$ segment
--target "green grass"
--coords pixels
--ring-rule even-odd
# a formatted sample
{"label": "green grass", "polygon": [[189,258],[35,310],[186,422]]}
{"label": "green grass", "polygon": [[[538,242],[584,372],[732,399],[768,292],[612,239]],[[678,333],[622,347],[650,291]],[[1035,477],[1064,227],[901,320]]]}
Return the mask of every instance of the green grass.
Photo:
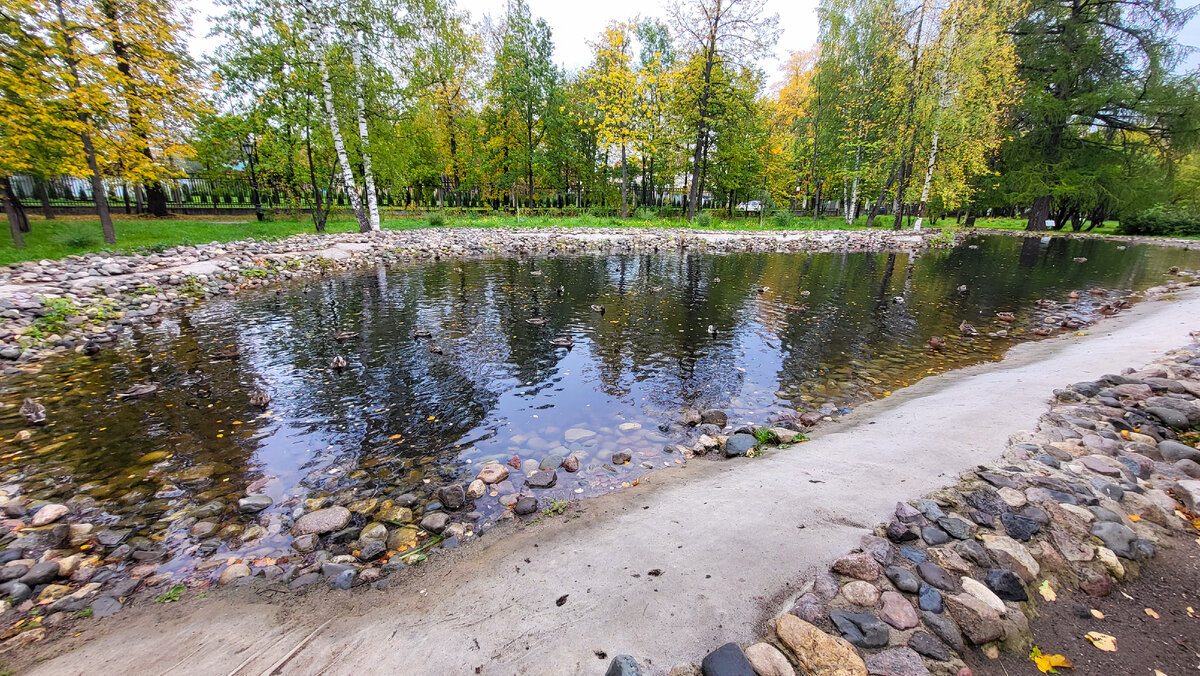
{"label": "green grass", "polygon": [[[177,217],[163,220],[121,215],[114,215],[118,244],[109,246],[103,244],[98,218],[87,216],[61,216],[49,222],[30,214],[32,232],[25,234],[26,249],[17,250],[7,238],[0,245],[0,266],[28,260],[55,259],[92,252],[153,253],[172,246],[247,239],[269,240],[315,231],[310,218],[279,217],[261,224],[251,216]],[[616,217],[574,216],[543,216],[527,217],[479,215],[401,215],[385,211],[382,224],[385,229],[403,230],[430,227],[590,227],[699,228],[680,218],[631,218],[625,222]],[[709,229],[727,231],[763,231],[780,229],[776,219],[738,216],[728,220],[716,212]],[[842,230],[863,228],[866,220],[862,216],[850,227],[839,217],[825,217],[817,221],[808,216],[790,219],[786,230]],[[976,227],[1019,230],[1025,228],[1023,218],[979,219]],[[345,214],[330,217],[326,231],[332,233],[357,231],[355,220]],[[883,214],[876,219],[876,227],[891,228],[892,217]],[[1113,234],[1116,222],[1107,222],[1093,233]],[[953,223],[953,219],[943,219],[929,227]]]}

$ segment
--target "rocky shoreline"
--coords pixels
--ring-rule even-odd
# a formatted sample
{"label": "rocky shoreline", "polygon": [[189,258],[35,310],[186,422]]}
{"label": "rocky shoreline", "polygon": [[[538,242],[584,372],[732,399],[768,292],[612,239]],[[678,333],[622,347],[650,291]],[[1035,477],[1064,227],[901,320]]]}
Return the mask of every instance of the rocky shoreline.
{"label": "rocky shoreline", "polygon": [[[1116,592],[1121,581],[1137,577],[1173,532],[1197,536],[1200,485],[1200,339],[1138,370],[1129,369],[1054,391],[1054,402],[1035,430],[1015,433],[1001,458],[962,476],[957,484],[913,501],[897,503],[892,519],[862,538],[860,548],[836,560],[829,570],[812,571],[787,601],[788,610],[769,623],[770,633],[752,645],[725,644],[696,663],[675,665],[670,676],[794,676],[799,673],[827,676],[970,676],[961,656],[975,648],[992,657],[1001,650],[1028,653],[1033,645],[1028,623],[1040,603],[1051,603],[1056,589],[1073,588],[1097,598]],[[607,676],[637,676],[642,673],[635,658],[623,654],[612,661]]]}
{"label": "rocky shoreline", "polygon": [[48,356],[73,351],[92,352],[112,343],[127,326],[159,323],[165,314],[205,299],[285,283],[303,278],[377,265],[449,258],[640,253],[681,250],[715,253],[750,252],[919,251],[928,247],[938,231],[879,231],[718,232],[664,229],[555,229],[444,229],[423,229],[325,235],[305,234],[274,241],[249,240],[167,248],[157,252],[128,255],[87,254],[54,261],[29,261],[0,269],[0,362],[7,362],[2,372],[10,375]]}

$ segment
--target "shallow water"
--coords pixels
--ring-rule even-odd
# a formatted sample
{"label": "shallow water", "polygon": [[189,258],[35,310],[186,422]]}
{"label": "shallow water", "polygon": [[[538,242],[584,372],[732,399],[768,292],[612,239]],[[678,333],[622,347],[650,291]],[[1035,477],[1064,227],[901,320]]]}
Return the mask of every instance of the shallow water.
{"label": "shallow water", "polygon": [[[8,440],[26,426],[15,410],[24,396],[39,398],[50,410],[50,422],[25,443],[7,443],[0,461],[0,489],[36,500],[66,501],[92,512],[84,519],[163,543],[171,558],[160,570],[184,573],[205,557],[278,555],[287,549],[289,516],[305,499],[326,498],[325,504],[358,502],[354,525],[365,525],[379,500],[410,492],[419,497],[414,516],[436,507],[435,487],[453,480],[470,481],[484,460],[536,462],[552,454],[580,456],[579,473],[558,472],[557,486],[533,492],[541,502],[590,496],[627,486],[648,470],[682,462],[665,444],[692,442],[697,432],[678,423],[682,409],[724,408],[733,426],[797,415],[798,410],[836,411],[947,369],[994,358],[1033,333],[1050,312],[1094,319],[1098,307],[1131,291],[1163,283],[1169,266],[1200,267],[1198,252],[1143,246],[1121,250],[1111,242],[991,238],[949,251],[904,253],[659,255],[449,261],[354,273],[209,302],[155,327],[136,328],[116,350],[48,363],[41,374],[8,382],[0,433]],[[504,512],[498,497],[521,490],[525,473],[514,469],[509,480],[475,502],[480,532]],[[238,515],[236,501],[257,480],[275,503],[260,515]],[[156,395],[119,400],[114,394],[145,380],[160,384]],[[198,518],[218,523],[217,536],[198,538],[187,532]],[[249,402],[257,387],[273,397],[265,411]],[[980,329],[977,338],[963,338],[957,328],[964,319]],[[1043,297],[1066,304],[1055,311],[1036,308]],[[611,455],[626,449],[634,459],[614,467]],[[328,365],[338,354],[349,363],[340,373]],[[998,310],[1018,315],[1011,325],[996,319]],[[932,335],[947,339],[940,351],[926,344]],[[233,345],[241,352],[238,359],[218,358]],[[570,349],[550,343],[561,336],[574,340]],[[338,342],[338,330],[359,334]]]}

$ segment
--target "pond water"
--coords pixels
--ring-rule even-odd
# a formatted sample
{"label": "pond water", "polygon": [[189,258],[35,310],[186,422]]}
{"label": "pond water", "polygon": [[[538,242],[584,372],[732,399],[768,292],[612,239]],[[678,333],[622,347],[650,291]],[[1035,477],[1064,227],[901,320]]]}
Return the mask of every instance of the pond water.
{"label": "pond water", "polygon": [[[1094,319],[1101,306],[1134,291],[1165,282],[1168,267],[1200,267],[1200,252],[1099,242],[991,237],[948,251],[923,253],[640,255],[448,261],[345,274],[215,301],[127,334],[117,350],[49,362],[41,373],[7,382],[0,432],[9,441],[26,426],[16,411],[23,397],[32,395],[47,406],[50,418],[26,443],[6,443],[0,462],[0,489],[33,500],[68,501],[97,527],[125,531],[164,552],[162,571],[185,574],[203,559],[285,553],[291,516],[300,506],[351,505],[356,526],[399,513],[377,514],[381,501],[412,493],[414,522],[436,505],[438,485],[472,480],[483,461],[519,459],[510,476],[475,502],[470,529],[482,532],[506,511],[500,498],[524,490],[546,503],[595,495],[629,485],[645,472],[684,461],[664,446],[693,443],[698,431],[679,423],[683,409],[723,408],[733,426],[795,416],[802,409],[835,414],[933,373],[994,358],[1041,326],[1061,333],[1061,318]],[[555,487],[535,491],[522,487],[525,476],[546,456],[576,454],[579,472],[559,471]],[[274,499],[261,514],[238,514],[237,501],[251,485]],[[158,383],[157,394],[121,400],[114,395],[141,381]],[[256,389],[272,396],[265,409],[250,403]],[[611,455],[629,451],[632,462],[613,466]],[[978,336],[961,336],[962,321],[976,325]],[[335,355],[348,362],[342,371],[329,367]],[[1038,307],[1038,299],[1057,300],[1058,308]],[[1015,322],[999,321],[996,312],[1013,312]],[[927,343],[934,336],[945,337],[941,350]],[[222,358],[236,346],[239,358]],[[193,530],[198,519],[213,525]]]}

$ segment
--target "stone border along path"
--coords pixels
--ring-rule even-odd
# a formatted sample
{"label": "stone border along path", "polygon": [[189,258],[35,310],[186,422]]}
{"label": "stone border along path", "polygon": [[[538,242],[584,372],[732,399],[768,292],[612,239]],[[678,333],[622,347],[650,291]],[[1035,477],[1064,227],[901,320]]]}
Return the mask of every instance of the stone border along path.
{"label": "stone border along path", "polygon": [[[1007,596],[1031,595],[1030,576],[1051,577],[1053,585],[1081,583],[1101,592],[1117,570],[1135,571],[1173,516],[1161,488],[1177,471],[1149,458],[1185,453],[1145,421],[1142,435],[1125,439],[1115,431],[1145,415],[1193,415],[1189,395],[1199,394],[1195,365],[1170,362],[1156,369],[1060,392],[1061,406],[1032,433],[1021,433],[994,469],[978,470],[978,463],[992,461],[1009,434],[1042,414],[1049,389],[1129,362],[1144,363],[1185,342],[1200,313],[1200,291],[1186,290],[1171,300],[1142,303],[1084,335],[1023,344],[1010,351],[1007,359],[925,379],[883,400],[867,403],[846,419],[848,424],[809,443],[737,463],[701,463],[652,475],[639,486],[578,504],[569,515],[473,545],[456,561],[452,551],[441,565],[415,568],[390,586],[357,594],[318,589],[280,603],[261,603],[262,589],[234,586],[169,605],[135,602],[113,620],[70,620],[54,630],[61,638],[24,649],[42,654],[29,673],[251,673],[599,674],[617,652],[638,655],[645,674],[666,674],[670,666],[727,643],[751,644],[769,630],[813,661],[828,653],[804,646],[836,646],[846,665],[816,670],[821,674],[864,674],[858,651],[797,619],[771,620],[792,607],[816,622],[827,611],[851,609],[850,598],[886,604],[879,614],[905,627],[915,612],[910,595],[882,593],[924,584],[938,593],[945,613],[918,613],[928,639],[915,639],[924,652],[942,656],[941,635],[957,648],[956,630],[983,644],[1022,630],[1020,605],[996,604],[988,585],[964,582],[954,570],[999,570],[992,585]],[[856,613],[835,615],[856,641],[897,646],[894,650],[865,652],[870,664],[897,660],[919,672],[954,673],[955,661],[912,662],[912,634]],[[863,553],[842,558],[897,501],[926,493],[936,500],[902,507],[890,531],[911,556],[929,559],[916,573],[883,572],[876,556],[902,569],[914,567],[886,538],[868,537]],[[755,659],[779,661],[767,647],[749,649]],[[11,640],[14,647],[38,638],[34,629]],[[928,541],[950,540],[936,547],[912,539],[915,527]],[[823,573],[832,562],[842,578]],[[1100,534],[1111,556],[1089,534]]]}
{"label": "stone border along path", "polygon": [[[972,675],[959,656],[973,646],[994,657],[1001,649],[1027,654],[1033,646],[1028,621],[1035,615],[1040,589],[1072,586],[1096,598],[1110,594],[1118,581],[1138,576],[1173,530],[1197,535],[1191,520],[1200,514],[1200,449],[1179,441],[1175,431],[1200,429],[1200,331],[1196,331],[1191,344],[1170,352],[1138,371],[1132,368],[1055,390],[1055,402],[1034,431],[1015,434],[1001,458],[962,475],[960,483],[913,501],[897,503],[890,521],[861,538],[860,547],[833,562],[831,569],[805,577],[791,610],[768,623],[769,634],[743,650],[736,642],[726,643],[705,656],[701,662],[675,665],[668,676],[795,676],[798,672],[815,676],[885,676]],[[615,657],[606,676],[639,676],[642,672],[632,656]]]}
{"label": "stone border along path", "polygon": [[[160,253],[131,255],[86,254],[55,261],[29,261],[0,269],[0,359],[10,362],[4,374],[47,355],[111,343],[122,328],[137,323],[158,323],[163,312],[207,298],[324,273],[372,265],[444,258],[475,258],[493,256],[605,253],[641,253],[685,249],[718,253],[745,252],[920,251],[939,231],[864,231],[720,232],[666,229],[570,228],[505,229],[428,228],[413,230],[386,230],[377,233],[305,234],[272,241],[249,240],[169,248]],[[36,323],[62,298],[67,304],[60,333],[45,330]]]}

